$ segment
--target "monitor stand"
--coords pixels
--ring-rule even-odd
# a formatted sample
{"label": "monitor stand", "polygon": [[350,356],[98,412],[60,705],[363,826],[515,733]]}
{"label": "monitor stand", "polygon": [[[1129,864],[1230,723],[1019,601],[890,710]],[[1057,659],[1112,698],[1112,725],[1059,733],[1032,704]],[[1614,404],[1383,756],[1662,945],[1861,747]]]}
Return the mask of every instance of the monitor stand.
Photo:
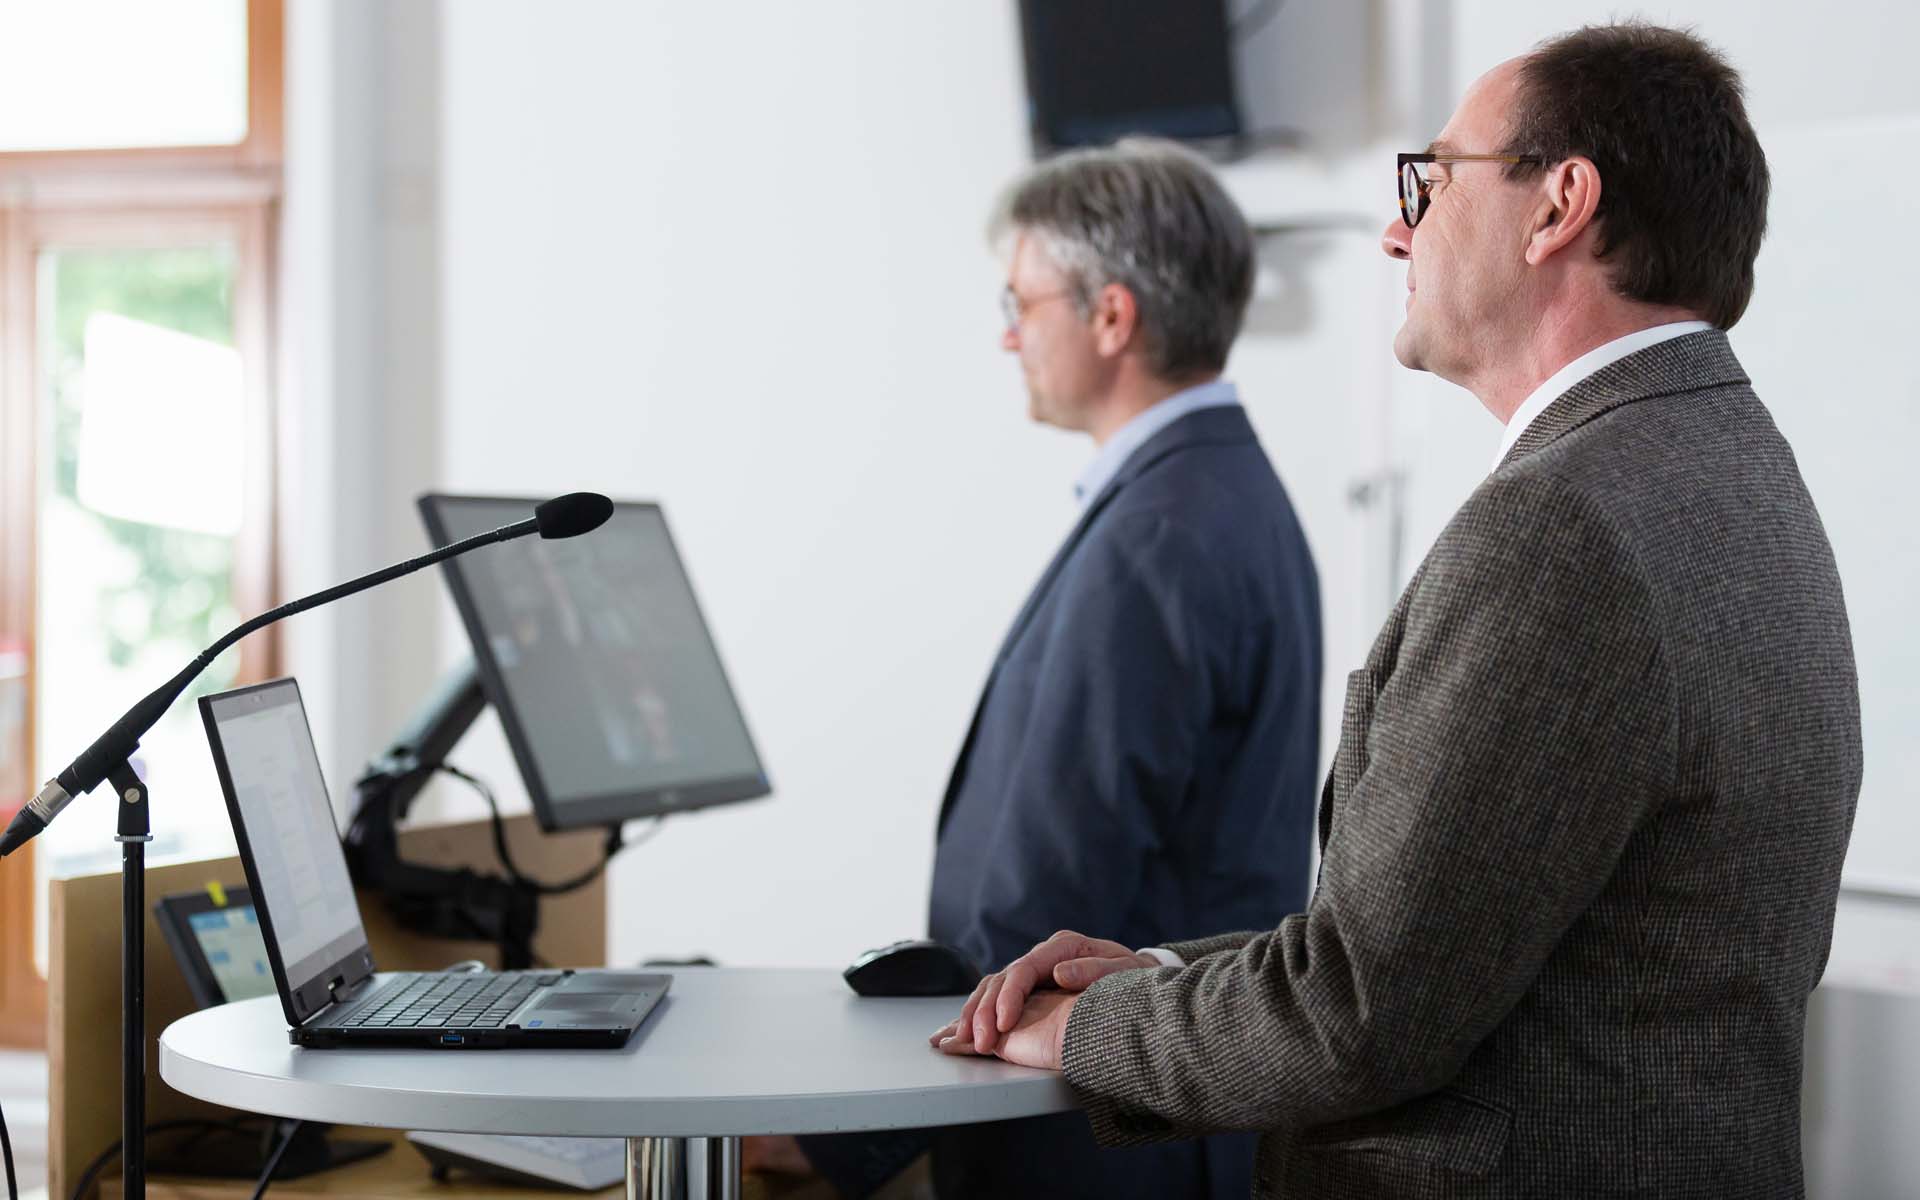
{"label": "monitor stand", "polygon": [[[559,894],[588,883],[606,864],[572,880],[549,884],[523,878],[509,869],[507,877],[403,861],[398,852],[398,828],[415,798],[488,704],[476,663],[470,657],[443,677],[384,755],[373,760],[356,782],[354,812],[343,840],[350,875],[357,886],[376,892],[401,928],[439,939],[492,941],[498,948],[502,970],[523,970],[535,966],[532,944],[539,923],[541,896]],[[620,825],[616,821],[608,826],[605,856],[609,860],[622,846]],[[504,863],[506,852],[495,809],[496,844]]]}
{"label": "monitor stand", "polygon": [[[258,1179],[270,1157],[295,1121],[278,1120],[259,1134],[239,1129],[219,1130],[185,1137],[165,1153],[148,1152],[148,1173],[221,1178]],[[296,1179],[349,1163],[372,1158],[391,1149],[390,1142],[327,1138],[327,1124],[302,1123],[273,1175],[276,1180]]]}
{"label": "monitor stand", "polygon": [[400,927],[435,938],[491,941],[499,947],[502,970],[521,970],[533,966],[532,942],[539,920],[539,894],[510,880],[465,869],[453,869],[406,862],[398,854],[398,828],[415,798],[488,704],[474,661],[470,657],[443,677],[386,753],[372,761],[355,785],[354,811],[343,840],[350,875],[357,886],[377,892]]}

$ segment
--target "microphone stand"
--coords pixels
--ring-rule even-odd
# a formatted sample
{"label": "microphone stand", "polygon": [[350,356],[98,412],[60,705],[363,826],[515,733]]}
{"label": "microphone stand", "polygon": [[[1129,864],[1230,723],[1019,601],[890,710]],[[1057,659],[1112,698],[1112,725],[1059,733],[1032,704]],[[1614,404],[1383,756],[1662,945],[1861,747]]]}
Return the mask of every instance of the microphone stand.
{"label": "microphone stand", "polygon": [[215,657],[248,634],[271,623],[487,545],[537,533],[546,538],[570,537],[592,531],[612,515],[611,501],[588,493],[573,493],[536,506],[535,517],[491,530],[289,603],[243,622],[195,658],[185,669],[142,699],[21,810],[0,836],[0,858],[38,834],[76,796],[92,791],[102,781],[110,782],[120,803],[116,839],[122,846],[123,905],[122,918],[122,1123],[123,1196],[128,1200],[144,1200],[146,1179],[144,953],[146,923],[144,870],[146,844],[151,841],[149,792],[128,761],[143,736]]}
{"label": "microphone stand", "polygon": [[123,1195],[130,1200],[144,1200],[146,1179],[144,951],[146,915],[144,873],[146,843],[151,841],[148,790],[124,758],[106,776],[120,802],[116,840],[122,846],[123,909],[122,914],[122,997],[123,1024],[122,1153]]}

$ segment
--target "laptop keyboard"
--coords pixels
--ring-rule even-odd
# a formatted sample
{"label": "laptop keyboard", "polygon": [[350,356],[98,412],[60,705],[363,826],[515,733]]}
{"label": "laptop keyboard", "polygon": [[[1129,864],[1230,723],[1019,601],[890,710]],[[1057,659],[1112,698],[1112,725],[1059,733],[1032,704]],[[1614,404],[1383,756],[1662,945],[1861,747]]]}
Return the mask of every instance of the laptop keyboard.
{"label": "laptop keyboard", "polygon": [[499,1028],[538,987],[559,982],[560,974],[422,974],[391,990],[392,995],[337,1022],[340,1027],[387,1028]]}

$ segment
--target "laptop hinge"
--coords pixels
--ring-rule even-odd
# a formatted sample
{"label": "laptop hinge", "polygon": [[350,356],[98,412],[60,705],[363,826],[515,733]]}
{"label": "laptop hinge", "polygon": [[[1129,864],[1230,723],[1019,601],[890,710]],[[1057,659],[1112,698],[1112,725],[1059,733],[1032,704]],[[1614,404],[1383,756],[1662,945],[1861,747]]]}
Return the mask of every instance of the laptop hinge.
{"label": "laptop hinge", "polygon": [[328,991],[331,1002],[336,1005],[349,1002],[357,998],[372,980],[373,976],[367,975],[352,983],[347,983],[343,977],[336,977],[328,982]]}

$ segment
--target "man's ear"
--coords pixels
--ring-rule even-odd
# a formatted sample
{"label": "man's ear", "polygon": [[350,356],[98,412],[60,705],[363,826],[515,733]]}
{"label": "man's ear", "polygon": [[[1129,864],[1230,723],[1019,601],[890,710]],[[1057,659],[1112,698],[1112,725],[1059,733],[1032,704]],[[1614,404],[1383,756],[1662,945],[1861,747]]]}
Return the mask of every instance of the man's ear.
{"label": "man's ear", "polygon": [[1139,322],[1137,304],[1130,290],[1121,284],[1111,283],[1100,289],[1093,299],[1092,312],[1092,327],[1097,352],[1106,357],[1117,357],[1134,341]]}
{"label": "man's ear", "polygon": [[1542,183],[1525,254],[1528,265],[1538,266],[1577,241],[1592,226],[1601,195],[1601,179],[1593,161],[1583,156],[1574,156],[1558,163],[1548,170]]}

